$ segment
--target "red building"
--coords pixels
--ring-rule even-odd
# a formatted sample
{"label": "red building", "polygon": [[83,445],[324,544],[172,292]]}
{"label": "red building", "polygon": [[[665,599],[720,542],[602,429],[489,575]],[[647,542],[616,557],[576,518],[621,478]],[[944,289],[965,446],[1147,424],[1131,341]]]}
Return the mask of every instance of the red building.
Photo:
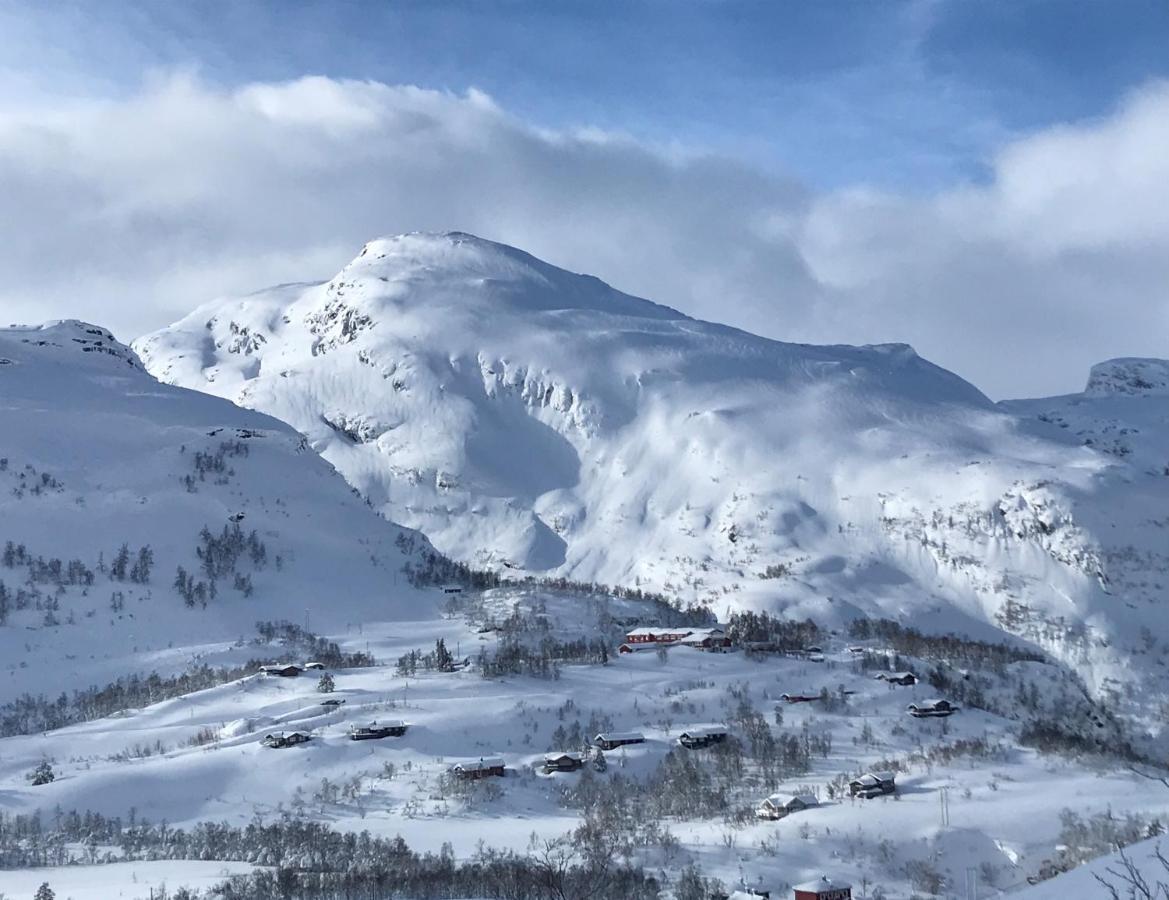
{"label": "red building", "polygon": [[625,641],[619,648],[620,652],[632,652],[649,649],[663,645],[684,644],[701,649],[724,649],[730,646],[730,642],[721,628],[652,627],[642,626],[627,632]]}
{"label": "red building", "polygon": [[850,884],[824,876],[820,879],[794,886],[794,900],[852,900],[851,888]]}

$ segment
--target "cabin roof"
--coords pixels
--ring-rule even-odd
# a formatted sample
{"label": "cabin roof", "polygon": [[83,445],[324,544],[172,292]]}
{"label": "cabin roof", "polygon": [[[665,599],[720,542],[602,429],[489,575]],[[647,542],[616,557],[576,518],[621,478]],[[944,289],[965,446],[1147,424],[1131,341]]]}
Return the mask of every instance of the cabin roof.
{"label": "cabin roof", "polygon": [[566,751],[562,752],[549,752],[544,755],[545,761],[555,761],[566,758],[583,762],[585,757],[583,753],[575,751]]}
{"label": "cabin roof", "polygon": [[851,884],[842,880],[829,878],[828,876],[822,876],[821,878],[799,884],[794,886],[793,890],[797,891],[818,892],[824,892],[834,890],[844,890],[851,889]]}
{"label": "cabin roof", "polygon": [[808,806],[814,805],[818,805],[818,800],[812,794],[801,794],[775,793],[766,798],[766,802],[770,803],[773,806],[786,806],[794,801],[798,801]]}
{"label": "cabin roof", "polygon": [[850,783],[875,784],[879,782],[886,782],[895,780],[895,774],[887,771],[873,773],[873,772],[866,773],[851,781]]}
{"label": "cabin roof", "polygon": [[467,771],[475,771],[494,768],[503,768],[505,765],[503,759],[498,757],[488,757],[473,761],[463,762],[455,764],[454,768],[461,769]]}
{"label": "cabin roof", "polygon": [[702,737],[728,734],[727,728],[722,726],[695,726],[687,729],[680,734],[680,737],[688,736],[691,737]]}
{"label": "cabin roof", "polygon": [[646,635],[669,634],[680,634],[687,635],[692,633],[693,629],[685,627],[643,626],[639,626],[625,633],[627,637]]}
{"label": "cabin roof", "polygon": [[596,735],[596,740],[601,741],[641,740],[644,740],[644,735],[637,732],[607,732]]}

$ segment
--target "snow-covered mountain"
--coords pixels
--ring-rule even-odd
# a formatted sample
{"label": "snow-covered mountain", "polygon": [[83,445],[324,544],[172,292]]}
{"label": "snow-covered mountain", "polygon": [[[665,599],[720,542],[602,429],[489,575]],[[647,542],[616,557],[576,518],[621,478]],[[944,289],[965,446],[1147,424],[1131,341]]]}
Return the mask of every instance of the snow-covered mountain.
{"label": "snow-covered mountain", "polygon": [[1124,680],[1132,696],[1117,701],[1139,713],[1142,682],[1163,679],[1163,669],[1140,661],[1162,656],[1169,637],[1166,522],[1169,493],[1164,361],[1123,359],[1096,368],[1084,396],[996,405],[963,380],[898,345],[822,347],[781,343],[701,321],[539,261],[519,250],[456,233],[407,235],[372,241],[350,265],[327,283],[289,285],[205,305],[174,325],[134,343],[147,368],[162,381],[213,393],[289,422],[387,518],[424,531],[440,550],[477,565],[650,587],[714,606],[768,608],[832,624],[862,613],[986,636],[1011,631],[1075,664],[1099,693]]}
{"label": "snow-covered mountain", "polygon": [[[286,424],[208,395],[160,384],[145,371],[136,355],[100,327],[69,320],[37,327],[0,329],[0,625],[1,682],[6,700],[26,691],[48,692],[109,682],[128,673],[188,669],[203,643],[253,637],[256,621],[287,619],[319,631],[341,633],[347,624],[373,615],[384,619],[421,614],[432,605],[401,573],[410,548],[426,549],[426,539],[381,520]],[[189,576],[178,584],[180,566]]]}

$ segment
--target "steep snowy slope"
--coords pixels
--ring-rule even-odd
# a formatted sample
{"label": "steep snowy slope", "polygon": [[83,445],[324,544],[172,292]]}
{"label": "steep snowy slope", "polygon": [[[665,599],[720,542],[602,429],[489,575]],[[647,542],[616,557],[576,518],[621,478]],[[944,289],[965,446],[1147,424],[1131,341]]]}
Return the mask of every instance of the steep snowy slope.
{"label": "steep snowy slope", "polygon": [[[335,278],[325,284],[289,285],[204,306],[177,324],[135,343],[147,367],[163,381],[211,392],[288,421],[387,517],[424,531],[441,550],[473,563],[662,589],[723,611],[730,605],[778,609],[831,623],[862,612],[986,634],[1004,627],[1022,632],[1077,665],[1099,686],[1143,628],[1167,641],[1165,584],[1150,582],[1133,608],[1110,588],[1109,560],[1132,550],[1136,512],[1115,527],[1085,527],[1094,510],[1112,510],[1111,488],[1130,464],[992,404],[968,383],[918,357],[908,346],[818,347],[779,343],[691,318],[541,262],[519,251],[463,234],[415,234],[373,241]],[[1147,513],[1169,495],[1163,480],[1139,507]]]}
{"label": "steep snowy slope", "polygon": [[[207,395],[160,384],[145,371],[135,354],[100,327],[69,321],[30,328],[0,328],[0,629],[0,693],[6,701],[25,691],[46,692],[105,683],[130,672],[186,670],[203,643],[252,637],[257,620],[288,619],[334,634],[361,617],[424,616],[430,602],[400,574],[406,558],[395,541],[404,531],[380,518],[286,424]],[[180,565],[189,575],[183,588],[175,584]]]}

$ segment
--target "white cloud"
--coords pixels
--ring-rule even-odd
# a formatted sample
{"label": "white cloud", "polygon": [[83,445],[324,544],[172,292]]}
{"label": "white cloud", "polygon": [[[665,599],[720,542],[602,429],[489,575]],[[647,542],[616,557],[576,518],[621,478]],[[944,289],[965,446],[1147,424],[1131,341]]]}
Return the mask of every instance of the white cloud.
{"label": "white cloud", "polygon": [[1039,132],[1002,149],[989,183],[918,198],[858,189],[825,195],[727,159],[651,147],[591,128],[552,133],[518,120],[480,92],[457,95],[414,88],[316,78],[218,91],[186,76],[170,76],[120,100],[61,103],[38,110],[0,111],[0,319],[76,316],[102,322],[127,339],[177,317],[213,295],[251,290],[272,282],[328,277],[374,235],[409,230],[466,230],[517,245],[565,267],[597,274],[622,289],[774,337],[819,342],[904,340],[998,396],[1075,389],[1091,362],[1109,355],[1166,353],[1169,308],[1169,87],[1150,84],[1108,120]]}

